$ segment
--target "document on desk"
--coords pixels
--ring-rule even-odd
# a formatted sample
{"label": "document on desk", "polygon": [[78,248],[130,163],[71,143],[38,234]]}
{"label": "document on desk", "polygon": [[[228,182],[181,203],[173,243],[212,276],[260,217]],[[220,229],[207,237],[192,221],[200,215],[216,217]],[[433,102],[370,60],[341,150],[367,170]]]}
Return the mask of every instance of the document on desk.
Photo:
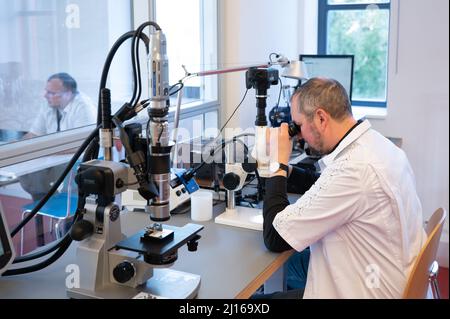
{"label": "document on desk", "polygon": [[24,162],[11,165],[0,168],[0,177],[8,179],[14,179],[24,175],[42,170],[51,167],[66,163],[68,163],[73,156],[73,154],[60,154],[54,155],[46,156]]}

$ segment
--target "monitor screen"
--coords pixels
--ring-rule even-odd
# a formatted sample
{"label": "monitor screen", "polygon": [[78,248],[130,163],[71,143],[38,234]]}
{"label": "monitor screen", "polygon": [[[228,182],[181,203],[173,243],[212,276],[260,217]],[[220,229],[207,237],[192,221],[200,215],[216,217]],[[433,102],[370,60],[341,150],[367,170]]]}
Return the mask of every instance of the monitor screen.
{"label": "monitor screen", "polygon": [[351,101],[352,99],[353,68],[354,62],[354,55],[300,55],[300,60],[304,62],[306,66],[309,78],[318,77],[323,77],[332,78],[340,82],[346,90]]}

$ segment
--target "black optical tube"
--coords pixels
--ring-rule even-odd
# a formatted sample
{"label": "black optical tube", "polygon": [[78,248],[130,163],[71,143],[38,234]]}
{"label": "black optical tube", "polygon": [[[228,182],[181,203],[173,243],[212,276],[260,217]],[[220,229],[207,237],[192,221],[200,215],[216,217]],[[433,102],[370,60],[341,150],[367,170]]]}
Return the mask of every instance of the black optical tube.
{"label": "black optical tube", "polygon": [[150,171],[151,174],[166,174],[170,173],[170,152],[169,154],[165,153],[161,154],[152,154],[150,157],[151,164]]}
{"label": "black optical tube", "polygon": [[107,88],[102,88],[101,91],[101,96],[100,100],[102,113],[102,128],[105,129],[110,129],[112,128],[111,117],[111,94],[109,89]]}
{"label": "black optical tube", "polygon": [[256,117],[255,126],[267,126],[268,124],[266,115],[267,97],[267,89],[257,89],[256,92],[256,101],[257,113]]}

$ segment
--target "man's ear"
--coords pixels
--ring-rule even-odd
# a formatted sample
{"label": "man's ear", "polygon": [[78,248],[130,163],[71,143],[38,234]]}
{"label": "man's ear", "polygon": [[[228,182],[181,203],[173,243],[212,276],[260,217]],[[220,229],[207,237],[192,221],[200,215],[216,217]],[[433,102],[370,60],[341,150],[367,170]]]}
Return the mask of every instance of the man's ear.
{"label": "man's ear", "polygon": [[330,116],[326,111],[321,108],[317,108],[315,113],[316,113],[315,119],[317,127],[323,130],[324,129],[328,126],[330,120]]}

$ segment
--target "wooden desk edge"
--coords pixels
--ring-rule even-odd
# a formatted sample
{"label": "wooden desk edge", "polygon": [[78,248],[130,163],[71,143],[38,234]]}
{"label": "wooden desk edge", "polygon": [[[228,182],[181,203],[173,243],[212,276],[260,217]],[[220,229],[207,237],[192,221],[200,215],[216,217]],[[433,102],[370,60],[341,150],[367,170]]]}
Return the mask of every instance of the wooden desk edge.
{"label": "wooden desk edge", "polygon": [[255,291],[269,279],[275,271],[277,271],[296,250],[290,249],[292,250],[285,251],[279,254],[279,256],[267,267],[253,280],[240,292],[236,295],[235,299],[247,299],[251,297]]}

